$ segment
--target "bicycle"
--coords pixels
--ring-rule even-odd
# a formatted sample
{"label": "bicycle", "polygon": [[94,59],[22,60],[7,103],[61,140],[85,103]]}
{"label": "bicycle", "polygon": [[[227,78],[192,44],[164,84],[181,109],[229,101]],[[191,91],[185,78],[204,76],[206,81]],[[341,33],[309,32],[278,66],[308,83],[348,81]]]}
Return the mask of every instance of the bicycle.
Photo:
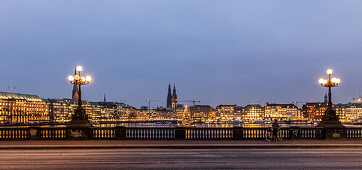
{"label": "bicycle", "polygon": [[270,142],[275,141],[275,142],[282,141],[283,139],[279,129],[278,127],[277,134],[275,137],[273,134],[273,128],[269,128],[266,133],[265,138],[266,141]]}

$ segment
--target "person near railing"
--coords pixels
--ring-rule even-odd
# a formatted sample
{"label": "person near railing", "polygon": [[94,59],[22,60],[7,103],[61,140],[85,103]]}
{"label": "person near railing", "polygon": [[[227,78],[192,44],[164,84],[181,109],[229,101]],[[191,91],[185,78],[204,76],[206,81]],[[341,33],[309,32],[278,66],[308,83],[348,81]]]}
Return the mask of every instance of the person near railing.
{"label": "person near railing", "polygon": [[273,135],[273,139],[277,139],[277,135],[279,130],[280,125],[279,127],[278,120],[276,119],[274,119],[274,121],[272,125]]}

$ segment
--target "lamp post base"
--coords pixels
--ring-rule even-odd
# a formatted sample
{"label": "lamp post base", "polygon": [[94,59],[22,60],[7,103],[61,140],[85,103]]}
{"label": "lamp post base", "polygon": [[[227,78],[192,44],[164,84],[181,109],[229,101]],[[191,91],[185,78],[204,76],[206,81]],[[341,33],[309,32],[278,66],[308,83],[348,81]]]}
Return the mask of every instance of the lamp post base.
{"label": "lamp post base", "polygon": [[71,119],[70,124],[66,127],[91,127],[93,126],[88,119],[88,117],[84,108],[80,106],[78,106],[78,108],[74,110],[74,114],[72,116],[72,121]]}
{"label": "lamp post base", "polygon": [[341,139],[345,138],[345,126],[341,123],[336,115],[336,113],[334,110],[330,109],[329,109],[325,112],[325,116],[324,116],[322,121],[316,126],[319,127],[323,127],[324,129],[323,138],[326,139]]}
{"label": "lamp post base", "polygon": [[88,119],[88,117],[85,112],[85,111],[82,107],[78,107],[74,112],[72,119],[68,125],[67,126],[67,138],[72,139],[90,139],[91,137],[91,132],[90,128],[93,127],[93,126]]}

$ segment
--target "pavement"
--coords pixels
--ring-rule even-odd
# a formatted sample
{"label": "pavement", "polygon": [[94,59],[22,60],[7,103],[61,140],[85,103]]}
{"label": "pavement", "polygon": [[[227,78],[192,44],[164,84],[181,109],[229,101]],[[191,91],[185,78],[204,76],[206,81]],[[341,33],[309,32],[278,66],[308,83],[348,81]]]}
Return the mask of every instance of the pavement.
{"label": "pavement", "polygon": [[335,149],[240,149],[152,149],[139,148],[135,149],[49,149],[41,150],[37,149],[19,150],[1,150],[0,155],[0,169],[35,169],[39,170],[46,169],[85,169],[89,170],[96,169],[188,169],[186,170],[194,169],[289,169],[293,170],[300,169],[324,169],[328,170],[335,169],[362,169],[362,149],[343,149],[339,148]]}
{"label": "pavement", "polygon": [[31,140],[27,141],[0,141],[0,150],[13,149],[138,149],[142,148],[157,149],[264,149],[287,148],[292,148],[296,149],[301,148],[307,149],[320,148],[362,148],[362,140],[287,140],[279,142],[269,142],[262,140]]}

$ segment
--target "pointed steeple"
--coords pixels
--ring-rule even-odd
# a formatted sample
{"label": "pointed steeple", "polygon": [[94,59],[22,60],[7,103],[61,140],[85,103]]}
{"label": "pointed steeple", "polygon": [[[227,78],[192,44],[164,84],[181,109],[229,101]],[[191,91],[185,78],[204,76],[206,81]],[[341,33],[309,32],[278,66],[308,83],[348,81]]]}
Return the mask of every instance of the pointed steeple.
{"label": "pointed steeple", "polygon": [[[77,85],[75,83],[73,86],[72,96],[72,100],[77,101],[79,98],[79,90]],[[77,73],[76,68],[75,69],[75,74],[74,75],[78,74]]]}
{"label": "pointed steeple", "polygon": [[175,113],[178,105],[178,101],[177,103],[178,100],[177,97],[175,83],[174,85],[172,99],[172,109]]}
{"label": "pointed steeple", "polygon": [[108,102],[107,101],[106,98],[106,94],[104,94],[104,103]]}
{"label": "pointed steeple", "polygon": [[174,82],[173,95],[172,97],[174,98],[177,98],[176,87],[175,89],[175,84]]}
{"label": "pointed steeple", "polygon": [[167,99],[167,103],[166,107],[169,108],[173,107],[172,106],[172,97],[171,90],[171,86],[169,83],[168,92]]}
{"label": "pointed steeple", "polygon": [[324,103],[328,103],[328,98],[327,94],[325,94],[324,99]]}

